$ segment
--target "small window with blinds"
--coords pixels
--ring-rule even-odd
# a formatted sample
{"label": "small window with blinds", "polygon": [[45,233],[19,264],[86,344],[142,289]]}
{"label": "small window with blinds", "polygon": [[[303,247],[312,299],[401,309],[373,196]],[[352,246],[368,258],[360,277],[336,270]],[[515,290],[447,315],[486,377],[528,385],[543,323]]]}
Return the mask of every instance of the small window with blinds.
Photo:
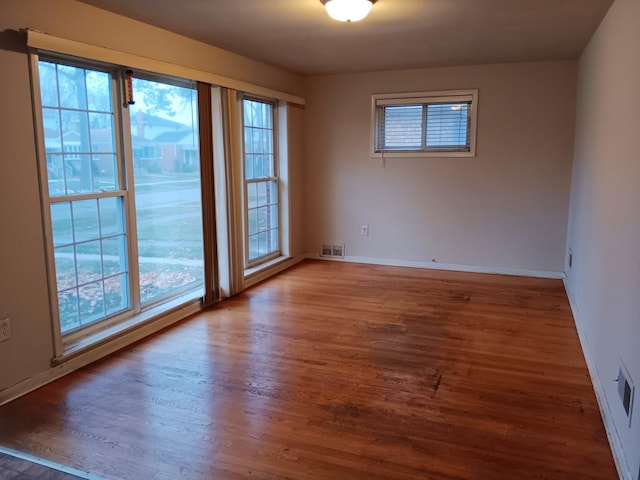
{"label": "small window with blinds", "polygon": [[394,94],[378,94],[372,96],[372,147],[371,156],[375,158],[387,157],[452,156],[475,156],[475,145],[478,90],[466,90],[464,91],[448,91]]}

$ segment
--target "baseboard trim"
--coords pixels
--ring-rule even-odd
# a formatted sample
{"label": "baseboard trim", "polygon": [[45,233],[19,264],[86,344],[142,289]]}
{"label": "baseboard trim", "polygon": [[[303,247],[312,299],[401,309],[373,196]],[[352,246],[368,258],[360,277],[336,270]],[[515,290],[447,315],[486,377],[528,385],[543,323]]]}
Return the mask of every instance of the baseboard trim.
{"label": "baseboard trim", "polygon": [[429,269],[477,273],[532,277],[539,278],[560,279],[564,279],[564,272],[543,271],[539,270],[476,266],[474,265],[449,264],[434,262],[425,262],[378,258],[369,257],[347,256],[343,258],[329,257],[323,257],[318,254],[312,253],[307,253],[305,258],[342,262],[372,264],[375,265],[394,266]]}
{"label": "baseboard trim", "polygon": [[611,415],[609,405],[592,355],[588,337],[581,321],[582,318],[579,311],[571,290],[565,277],[563,281],[567,297],[570,305],[583,354],[586,362],[598,405],[614,460],[618,474],[621,480],[635,480],[632,475],[631,470],[626,458],[618,432]]}
{"label": "baseboard trim", "polygon": [[48,460],[44,458],[0,446],[0,453],[28,462],[42,466],[46,468],[67,474],[86,480],[106,480],[106,479],[97,475],[82,471],[59,463]]}
{"label": "baseboard trim", "polygon": [[113,339],[106,343],[98,345],[91,349],[78,354],[72,358],[39,374],[0,391],[0,406],[5,404],[75,371],[87,365],[160,331],[202,310],[199,302],[188,304],[182,308],[178,308],[164,316],[140,326]]}

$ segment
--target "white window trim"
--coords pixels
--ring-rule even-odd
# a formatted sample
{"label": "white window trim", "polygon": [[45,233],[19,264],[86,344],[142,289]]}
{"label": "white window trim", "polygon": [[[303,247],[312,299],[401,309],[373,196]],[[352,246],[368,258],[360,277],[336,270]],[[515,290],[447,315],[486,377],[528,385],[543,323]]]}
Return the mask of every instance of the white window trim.
{"label": "white window trim", "polygon": [[[371,101],[370,142],[370,158],[374,159],[397,158],[449,157],[476,157],[476,141],[478,102],[478,89],[469,89],[467,90],[457,90],[379,94],[372,94]],[[378,106],[426,103],[433,101],[444,101],[451,102],[471,100],[470,111],[470,151],[426,151],[398,152],[390,151],[376,152],[377,115],[376,111]]]}

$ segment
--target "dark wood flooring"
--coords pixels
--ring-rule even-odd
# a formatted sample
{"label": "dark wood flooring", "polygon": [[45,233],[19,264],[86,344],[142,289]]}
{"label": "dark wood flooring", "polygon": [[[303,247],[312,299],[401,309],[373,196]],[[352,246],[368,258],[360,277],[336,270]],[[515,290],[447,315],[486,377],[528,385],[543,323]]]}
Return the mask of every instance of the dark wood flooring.
{"label": "dark wood flooring", "polygon": [[561,281],[328,262],[308,261],[178,325],[0,408],[0,444],[112,479],[279,479],[312,480],[328,479],[537,480],[613,480],[618,478]]}

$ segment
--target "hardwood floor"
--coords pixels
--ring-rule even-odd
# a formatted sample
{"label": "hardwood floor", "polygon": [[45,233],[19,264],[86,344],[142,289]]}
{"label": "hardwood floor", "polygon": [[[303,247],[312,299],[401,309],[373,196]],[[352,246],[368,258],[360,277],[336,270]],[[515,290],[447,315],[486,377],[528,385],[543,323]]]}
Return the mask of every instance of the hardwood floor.
{"label": "hardwood floor", "polygon": [[0,408],[0,444],[112,479],[420,479],[555,479],[618,479],[561,281],[327,262],[308,261],[164,332]]}
{"label": "hardwood floor", "polygon": [[82,480],[82,478],[41,465],[34,463],[0,452],[0,480]]}

